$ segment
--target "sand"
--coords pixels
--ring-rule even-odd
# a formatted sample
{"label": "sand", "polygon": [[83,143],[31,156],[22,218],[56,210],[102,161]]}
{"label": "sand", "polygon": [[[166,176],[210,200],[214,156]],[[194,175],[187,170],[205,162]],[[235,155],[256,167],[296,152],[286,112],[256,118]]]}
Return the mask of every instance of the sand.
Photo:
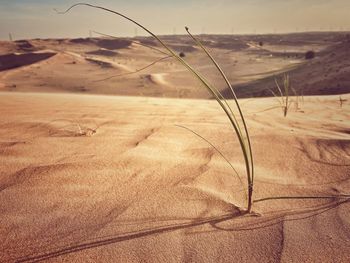
{"label": "sand", "polygon": [[[348,262],[350,258],[350,205],[347,199],[327,199],[257,200],[275,196],[312,196],[350,194],[350,156],[349,95],[343,95],[344,102],[341,108],[338,96],[321,96],[305,97],[298,111],[292,107],[285,119],[280,109],[264,110],[279,103],[273,98],[254,98],[240,100],[251,135],[256,169],[253,214],[249,215],[243,213],[246,206],[244,168],[239,146],[225,117],[215,101],[195,99],[177,99],[117,96],[2,92],[0,96],[0,238],[0,262],[277,262]],[[223,151],[238,171],[244,186],[217,152],[193,134],[174,125],[183,125],[201,134]],[[159,82],[163,81],[161,74],[149,78]]]}
{"label": "sand", "polygon": [[[226,72],[240,100],[251,136],[255,166],[254,199],[252,214],[247,214],[245,166],[239,144],[222,110],[183,67],[160,52],[152,39],[144,37],[117,39],[106,38],[44,39],[0,41],[0,262],[278,262],[350,262],[350,200],[339,195],[350,195],[350,70],[349,35],[345,33],[302,33],[279,35],[200,35],[201,39]],[[186,36],[160,36],[178,53],[183,52],[186,60],[217,86],[219,90],[230,97],[226,85],[202,51]],[[280,79],[285,73],[289,73],[292,85],[299,97],[291,97],[294,102],[285,118],[277,100],[271,96],[275,78]],[[207,143],[179,125],[191,129],[210,141],[227,157],[238,172],[238,177],[220,154]],[[305,51],[316,51],[316,58],[304,60]],[[339,196],[331,198],[306,198],[322,196]],[[305,198],[276,199],[296,196]]]}

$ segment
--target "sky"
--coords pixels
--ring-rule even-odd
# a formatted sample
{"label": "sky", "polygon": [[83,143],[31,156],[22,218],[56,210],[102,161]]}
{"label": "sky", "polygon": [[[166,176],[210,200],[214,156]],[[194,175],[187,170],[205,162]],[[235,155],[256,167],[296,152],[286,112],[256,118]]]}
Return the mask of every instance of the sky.
{"label": "sky", "polygon": [[[309,31],[350,31],[350,20],[349,16],[350,0],[202,0],[95,0],[88,3],[104,6],[127,15],[143,24],[157,34],[185,34],[184,26],[189,26],[192,32],[196,34],[246,34],[279,33]],[[41,38],[88,37],[91,31],[97,31],[118,36],[148,35],[146,33],[129,22],[111,14],[86,7],[78,7],[63,15],[57,14],[54,9],[62,11],[78,1],[66,0],[0,0],[0,39],[9,39],[9,33],[15,39]]]}

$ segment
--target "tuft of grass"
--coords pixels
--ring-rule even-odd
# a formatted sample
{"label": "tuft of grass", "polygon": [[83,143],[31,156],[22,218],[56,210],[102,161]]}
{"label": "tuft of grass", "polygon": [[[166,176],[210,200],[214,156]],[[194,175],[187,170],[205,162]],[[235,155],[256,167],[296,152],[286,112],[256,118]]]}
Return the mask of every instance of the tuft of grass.
{"label": "tuft of grass", "polygon": [[289,76],[290,75],[284,74],[283,79],[283,88],[284,92],[283,92],[277,79],[275,79],[275,82],[279,95],[278,95],[274,92],[271,90],[270,91],[273,95],[273,96],[277,98],[281,108],[282,108],[283,114],[285,118],[291,105],[292,101],[291,101],[289,96],[291,88]]}
{"label": "tuft of grass", "polygon": [[158,41],[166,51],[168,55],[170,55],[185,67],[202,85],[216,100],[224,112],[230,122],[234,132],[239,141],[244,159],[246,170],[248,199],[247,204],[247,212],[250,213],[252,208],[253,200],[254,164],[251,144],[246,123],[236,95],[231,85],[226,76],[218,64],[211,55],[195,37],[191,35],[187,27],[186,30],[192,38],[202,49],[208,56],[220,73],[229,87],[233,96],[236,108],[238,111],[242,123],[239,123],[234,113],[232,108],[218,89],[214,86],[203,76],[190,65],[155,34],[140,23],[123,14],[104,7],[83,3],[78,3],[73,5],[63,12],[57,12],[63,14],[78,6],[85,6],[105,11],[119,16],[131,22],[148,33]]}

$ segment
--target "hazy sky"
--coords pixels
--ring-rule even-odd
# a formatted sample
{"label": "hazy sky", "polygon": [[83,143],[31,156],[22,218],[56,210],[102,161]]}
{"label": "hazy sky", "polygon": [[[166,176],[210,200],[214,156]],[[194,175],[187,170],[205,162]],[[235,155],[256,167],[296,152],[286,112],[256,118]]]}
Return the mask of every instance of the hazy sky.
{"label": "hazy sky", "polygon": [[[96,0],[88,3],[102,5],[128,15],[147,26],[157,34],[184,34],[184,26],[188,25],[194,33],[264,33],[321,30],[350,30],[350,20],[349,16],[350,0],[210,0],[125,0]],[[89,35],[89,30],[94,30],[119,36],[145,35],[140,28],[135,31],[135,26],[115,16],[85,7],[79,7],[64,15],[56,14],[53,8],[63,10],[77,2],[70,0],[0,0],[0,39],[7,39],[10,32],[15,39],[24,38],[79,37]]]}

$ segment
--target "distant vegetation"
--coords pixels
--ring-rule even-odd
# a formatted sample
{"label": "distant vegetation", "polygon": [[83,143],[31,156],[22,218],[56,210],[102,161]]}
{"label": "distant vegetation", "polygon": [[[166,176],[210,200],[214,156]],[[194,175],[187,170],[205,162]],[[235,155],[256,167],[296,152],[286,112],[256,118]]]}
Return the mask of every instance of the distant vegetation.
{"label": "distant vegetation", "polygon": [[310,60],[308,59],[313,59],[315,56],[316,55],[314,51],[307,51],[305,54],[305,59]]}

